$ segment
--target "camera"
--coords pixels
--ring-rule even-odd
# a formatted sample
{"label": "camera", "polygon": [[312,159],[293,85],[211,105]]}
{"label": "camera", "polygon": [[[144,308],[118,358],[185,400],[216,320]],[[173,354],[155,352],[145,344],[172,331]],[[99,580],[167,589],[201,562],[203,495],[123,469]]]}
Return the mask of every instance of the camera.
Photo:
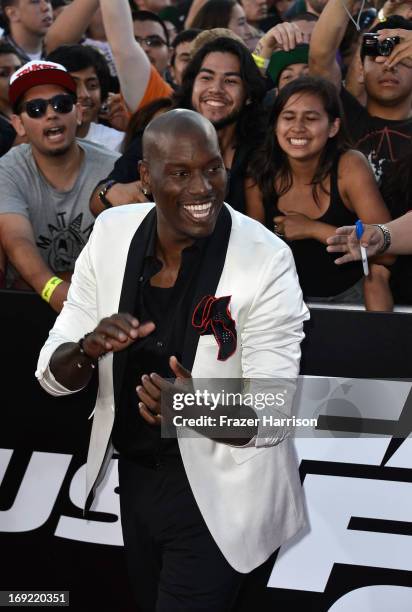
{"label": "camera", "polygon": [[375,57],[378,56],[389,56],[392,52],[394,48],[400,41],[400,37],[396,36],[385,38],[384,40],[380,41],[377,33],[367,33],[363,35],[362,48],[361,53],[362,57],[366,56],[366,55]]}

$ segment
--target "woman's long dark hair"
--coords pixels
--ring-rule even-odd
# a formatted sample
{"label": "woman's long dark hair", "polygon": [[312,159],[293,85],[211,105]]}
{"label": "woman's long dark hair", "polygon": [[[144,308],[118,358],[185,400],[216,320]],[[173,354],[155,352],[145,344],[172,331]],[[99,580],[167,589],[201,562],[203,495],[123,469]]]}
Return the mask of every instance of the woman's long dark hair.
{"label": "woman's long dark hair", "polygon": [[236,137],[239,144],[247,143],[251,146],[260,140],[263,131],[267,125],[267,115],[263,106],[262,102],[266,92],[266,85],[248,49],[240,42],[228,37],[221,37],[207,43],[198,50],[186,68],[183,74],[181,87],[175,93],[173,97],[173,108],[180,108],[193,109],[192,102],[192,95],[194,83],[206,56],[210,53],[214,52],[229,53],[235,55],[239,60],[241,78],[245,86],[247,102],[241,112],[236,124]]}
{"label": "woman's long dark hair", "polygon": [[[336,135],[328,140],[320,156],[318,164],[311,182],[314,200],[319,205],[319,190],[326,191],[323,185],[324,181],[328,176],[338,156],[347,150],[345,131],[343,124],[343,110],[336,87],[328,81],[319,77],[304,76],[296,79],[281,89],[275,101],[269,120],[271,128],[268,132],[262,146],[257,150],[249,165],[248,173],[256,182],[261,190],[264,202],[272,202],[289,191],[293,183],[293,179],[288,157],[279,145],[274,129],[281,113],[289,100],[293,95],[307,93],[318,96],[321,100],[331,123],[338,117],[341,121],[341,125]],[[277,182],[278,188],[274,188]]]}
{"label": "woman's long dark hair", "polygon": [[208,0],[202,7],[194,18],[191,27],[203,30],[211,29],[221,27],[227,28],[230,20],[233,9],[236,4],[234,0]]}

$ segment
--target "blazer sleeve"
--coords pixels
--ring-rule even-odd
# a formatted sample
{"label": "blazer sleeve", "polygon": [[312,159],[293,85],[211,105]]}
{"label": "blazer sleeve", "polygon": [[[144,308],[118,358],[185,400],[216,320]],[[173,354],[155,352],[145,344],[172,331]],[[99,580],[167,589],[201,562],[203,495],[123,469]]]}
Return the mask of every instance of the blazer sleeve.
{"label": "blazer sleeve", "polygon": [[[273,446],[289,436],[292,429],[290,426],[293,397],[295,392],[299,371],[301,352],[300,344],[304,337],[303,324],[309,317],[309,312],[304,302],[292,253],[287,245],[283,244],[263,267],[263,271],[241,335],[242,349],[242,364],[243,378],[246,382],[244,391],[262,401],[256,401],[253,408],[259,419],[258,434],[245,446]],[[271,397],[272,405],[265,402],[265,397]],[[274,400],[275,395],[279,401]],[[281,418],[284,422],[279,424]]]}
{"label": "blazer sleeve", "polygon": [[74,272],[66,301],[62,310],[58,316],[40,353],[35,375],[42,387],[49,393],[53,395],[66,395],[74,392],[66,388],[56,381],[49,368],[49,362],[54,352],[61,344],[69,342],[77,342],[87,333],[93,330],[97,324],[96,283],[95,274],[92,259],[92,254],[96,237],[96,228],[99,224],[97,220],[93,231],[87,243],[76,261]]}

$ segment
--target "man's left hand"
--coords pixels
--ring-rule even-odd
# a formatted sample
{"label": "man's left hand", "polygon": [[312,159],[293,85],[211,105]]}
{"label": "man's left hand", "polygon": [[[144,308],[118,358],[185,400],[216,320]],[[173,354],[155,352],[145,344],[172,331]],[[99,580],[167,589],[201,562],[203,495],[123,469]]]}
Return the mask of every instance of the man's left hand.
{"label": "man's left hand", "polygon": [[182,385],[192,378],[191,372],[184,368],[177,358],[172,356],[169,361],[170,367],[176,378],[174,384],[155,373],[142,376],[142,384],[136,388],[137,394],[139,398],[139,412],[146,422],[152,425],[160,425],[162,421],[161,406],[161,393],[167,393],[171,396],[176,391],[177,385]]}

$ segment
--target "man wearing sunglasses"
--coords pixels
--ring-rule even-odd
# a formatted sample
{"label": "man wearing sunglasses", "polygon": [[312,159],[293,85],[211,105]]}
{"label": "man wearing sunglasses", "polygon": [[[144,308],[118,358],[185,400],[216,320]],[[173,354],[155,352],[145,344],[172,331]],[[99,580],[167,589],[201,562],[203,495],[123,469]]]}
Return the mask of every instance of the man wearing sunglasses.
{"label": "man wearing sunglasses", "polygon": [[36,61],[24,65],[11,77],[9,95],[13,111],[12,122],[18,135],[27,138],[28,143],[13,148],[0,161],[0,183],[2,187],[2,196],[0,200],[0,242],[10,263],[7,273],[7,285],[16,288],[32,288],[56,310],[60,311],[66,296],[75,261],[91,233],[93,219],[88,208],[88,200],[96,181],[105,176],[119,155],[88,142],[76,141],[76,131],[81,118],[81,110],[76,99],[76,83],[63,66],[52,62]]}

